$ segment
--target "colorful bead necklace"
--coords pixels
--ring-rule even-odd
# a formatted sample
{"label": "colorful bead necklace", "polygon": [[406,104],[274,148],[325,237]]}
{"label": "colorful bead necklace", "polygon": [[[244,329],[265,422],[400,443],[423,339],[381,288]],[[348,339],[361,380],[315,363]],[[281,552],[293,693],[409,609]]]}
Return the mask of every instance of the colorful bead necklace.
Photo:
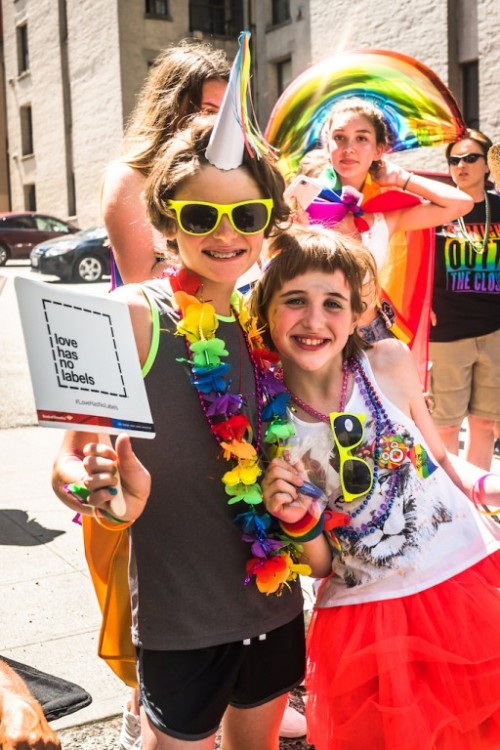
{"label": "colorful bead necklace", "polygon": [[[387,440],[387,435],[393,433],[395,428],[386,411],[377,393],[359,361],[355,357],[348,360],[347,366],[352,373],[362,397],[371,414],[375,427],[375,435],[373,459],[373,482],[372,487],[363,500],[354,511],[348,513],[351,521],[361,514],[363,510],[367,507],[377,488],[382,450],[382,446]],[[369,521],[358,526],[350,525],[336,529],[336,534],[354,542],[380,529],[388,518],[395,499],[399,493],[401,464],[398,464],[391,472],[384,494],[384,499]]]}
{"label": "colorful bead necklace", "polygon": [[[350,512],[346,512],[351,522],[349,525],[338,527],[334,530],[337,535],[354,541],[373,533],[384,524],[388,517],[400,487],[400,464],[395,465],[385,488],[383,501],[372,515],[369,521],[358,526],[353,526],[352,521],[358,517],[369,504],[377,488],[380,466],[387,465],[382,455],[382,448],[389,440],[388,436],[394,433],[395,428],[386,411],[378,395],[365,372],[360,362],[353,357],[343,363],[343,376],[339,412],[345,410],[348,379],[349,373],[352,373],[364,401],[369,410],[375,425],[375,434],[373,458],[373,482],[372,487],[356,508]],[[288,390],[292,402],[319,421],[330,424],[330,417],[316,410],[295,394]],[[406,451],[399,451],[401,462],[404,458]]]}
{"label": "colorful bead necklace", "polygon": [[484,254],[488,244],[491,222],[491,213],[487,190],[484,191],[485,211],[485,226],[483,239],[478,241],[473,238],[468,234],[463,217],[459,217],[457,220],[458,225],[464,239],[468,241],[475,252],[480,255]]}
{"label": "colorful bead necklace", "polygon": [[302,548],[283,534],[276,520],[265,511],[258,478],[262,473],[260,450],[263,444],[269,445],[269,455],[280,455],[289,438],[294,434],[294,429],[287,417],[288,394],[282,383],[275,378],[274,370],[278,368],[278,356],[264,348],[256,322],[250,315],[241,295],[234,294],[230,302],[242,332],[254,372],[257,407],[257,426],[255,443],[252,443],[252,428],[246,416],[242,413],[243,395],[229,392],[231,364],[223,361],[229,354],[222,339],[215,337],[219,323],[213,306],[196,298],[201,286],[199,278],[186,269],[182,269],[169,276],[175,302],[180,312],[180,319],[176,327],[176,334],[185,337],[188,355],[187,363],[191,370],[191,382],[196,389],[201,406],[212,434],[222,449],[224,459],[234,462],[232,468],[223,475],[222,479],[229,505],[244,502],[248,508],[233,518],[243,531],[242,539],[251,545],[251,558],[247,561],[245,584],[249,583],[254,575],[257,589],[264,594],[278,594],[301,574],[309,575],[310,567],[297,562]]}
{"label": "colorful bead necklace", "polygon": [[[329,415],[324,414],[316,410],[301,399],[289,389],[286,388],[291,400],[305,412],[319,421],[330,424],[330,419]],[[349,372],[346,361],[342,366],[342,384],[338,410],[339,412],[343,411],[345,407],[347,391]]]}

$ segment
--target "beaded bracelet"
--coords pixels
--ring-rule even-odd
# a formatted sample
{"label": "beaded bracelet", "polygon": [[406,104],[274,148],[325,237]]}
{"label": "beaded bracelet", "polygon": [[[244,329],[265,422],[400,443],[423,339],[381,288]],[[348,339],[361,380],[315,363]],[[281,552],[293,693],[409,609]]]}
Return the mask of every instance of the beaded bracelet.
{"label": "beaded bracelet", "polygon": [[308,542],[320,536],[324,528],[324,513],[317,518],[308,512],[301,520],[295,523],[288,523],[278,519],[279,525],[284,535],[289,539],[297,543]]}
{"label": "beaded bracelet", "polygon": [[407,186],[412,176],[412,174],[410,171],[407,178],[402,186],[402,191],[406,191]]}

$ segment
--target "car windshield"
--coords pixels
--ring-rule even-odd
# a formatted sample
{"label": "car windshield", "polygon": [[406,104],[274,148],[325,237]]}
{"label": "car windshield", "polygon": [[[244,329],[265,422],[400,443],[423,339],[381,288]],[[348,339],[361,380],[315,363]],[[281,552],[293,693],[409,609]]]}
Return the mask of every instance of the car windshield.
{"label": "car windshield", "polygon": [[92,227],[94,228],[89,228],[81,231],[77,234],[83,239],[98,239],[105,238],[107,235],[106,229],[103,227]]}

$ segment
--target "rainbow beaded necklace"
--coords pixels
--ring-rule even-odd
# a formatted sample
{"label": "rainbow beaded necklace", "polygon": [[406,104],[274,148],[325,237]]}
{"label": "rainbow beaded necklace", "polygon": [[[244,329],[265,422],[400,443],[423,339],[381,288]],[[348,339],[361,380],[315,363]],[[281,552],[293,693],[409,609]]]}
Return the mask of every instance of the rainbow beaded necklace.
{"label": "rainbow beaded necklace", "polygon": [[252,442],[252,429],[247,417],[242,413],[243,395],[229,392],[231,365],[223,360],[229,355],[224,341],[215,335],[219,324],[213,305],[196,298],[201,285],[199,278],[184,268],[169,276],[175,303],[181,314],[175,333],[185,338],[188,355],[187,363],[191,370],[191,379],[212,434],[221,448],[224,459],[234,464],[222,477],[225,493],[229,496],[228,504],[244,503],[248,508],[234,517],[243,532],[242,540],[250,544],[252,557],[247,561],[245,583],[249,584],[254,575],[258,591],[267,594],[281,594],[284,588],[300,574],[309,575],[310,567],[297,562],[301,547],[284,536],[277,522],[264,508],[261,488],[257,480],[263,473],[260,451],[263,444],[267,444],[269,456],[280,455],[289,438],[294,434],[294,429],[287,417],[288,394],[282,383],[275,378],[274,373],[279,364],[277,355],[265,349],[255,320],[251,317],[242,296],[234,293],[231,302],[232,308],[243,333],[247,351],[253,366],[256,388],[258,421],[255,443]]}

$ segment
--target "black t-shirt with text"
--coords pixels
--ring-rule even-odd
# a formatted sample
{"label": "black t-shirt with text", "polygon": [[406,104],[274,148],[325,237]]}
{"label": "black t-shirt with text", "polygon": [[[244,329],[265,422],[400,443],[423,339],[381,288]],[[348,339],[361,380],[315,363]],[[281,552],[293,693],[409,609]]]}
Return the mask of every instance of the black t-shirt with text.
{"label": "black t-shirt with text", "polygon": [[488,192],[490,211],[490,226],[488,244],[481,253],[485,229],[486,207],[485,201],[475,203],[472,211],[463,217],[467,239],[456,221],[437,229],[433,302],[433,308],[438,323],[430,329],[430,340],[444,342],[485,335],[500,329],[500,196]]}

